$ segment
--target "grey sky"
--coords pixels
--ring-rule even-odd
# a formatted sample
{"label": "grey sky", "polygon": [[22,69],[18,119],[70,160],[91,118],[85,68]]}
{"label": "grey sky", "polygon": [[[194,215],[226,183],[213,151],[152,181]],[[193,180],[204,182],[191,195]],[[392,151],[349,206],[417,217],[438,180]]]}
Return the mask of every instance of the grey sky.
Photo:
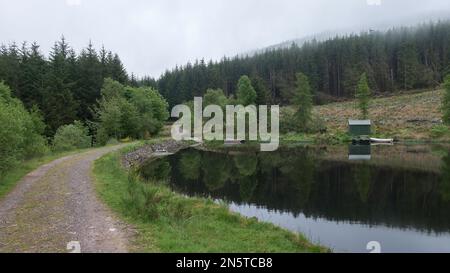
{"label": "grey sky", "polygon": [[166,69],[201,58],[217,60],[225,55],[230,56],[279,43],[284,41],[327,31],[343,31],[375,28],[442,17],[450,10],[450,0],[382,0],[380,5],[368,5],[366,1],[375,2],[380,0],[146,0],[0,0],[0,43],[36,41],[41,45],[42,51],[46,53],[60,36],[64,35],[77,52],[91,40],[98,49],[103,43],[106,48],[118,53],[129,71],[141,76],[146,75],[157,77]]}

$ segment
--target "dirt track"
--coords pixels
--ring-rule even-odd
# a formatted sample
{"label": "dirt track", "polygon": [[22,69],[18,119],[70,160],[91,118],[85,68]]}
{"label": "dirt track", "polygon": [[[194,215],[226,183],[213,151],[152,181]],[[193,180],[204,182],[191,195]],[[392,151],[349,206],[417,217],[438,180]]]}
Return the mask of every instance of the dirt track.
{"label": "dirt track", "polygon": [[105,154],[120,148],[122,146],[114,146],[97,149],[83,153],[62,158],[41,167],[24,177],[13,191],[0,201],[0,252],[72,252],[66,249],[69,242],[76,242],[72,244],[81,246],[81,252],[128,252],[128,240],[131,233],[129,227],[115,218],[109,209],[98,200],[93,187],[91,172],[93,161]]}

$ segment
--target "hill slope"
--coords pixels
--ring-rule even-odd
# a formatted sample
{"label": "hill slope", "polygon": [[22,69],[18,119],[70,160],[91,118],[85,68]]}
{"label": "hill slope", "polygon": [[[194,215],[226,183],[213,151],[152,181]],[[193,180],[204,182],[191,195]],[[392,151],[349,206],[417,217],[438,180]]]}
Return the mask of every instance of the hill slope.
{"label": "hill slope", "polygon": [[[441,99],[442,101],[443,90],[433,90],[421,92],[409,92],[398,95],[373,99],[370,106],[370,116],[375,126],[375,133],[389,137],[393,137],[400,140],[432,140],[437,137],[433,129],[442,124]],[[343,131],[347,131],[347,119],[354,119],[358,117],[359,113],[356,107],[356,100],[329,104],[315,107],[314,113],[324,119],[330,132]],[[442,136],[444,139],[449,136]]]}

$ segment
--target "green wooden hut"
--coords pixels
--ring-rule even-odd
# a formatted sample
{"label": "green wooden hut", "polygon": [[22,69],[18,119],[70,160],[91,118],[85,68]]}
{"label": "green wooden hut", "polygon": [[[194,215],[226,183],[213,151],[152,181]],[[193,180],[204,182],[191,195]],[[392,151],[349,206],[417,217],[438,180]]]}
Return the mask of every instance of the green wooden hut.
{"label": "green wooden hut", "polygon": [[350,120],[348,121],[349,129],[349,134],[353,136],[369,136],[371,133],[371,121],[369,120]]}

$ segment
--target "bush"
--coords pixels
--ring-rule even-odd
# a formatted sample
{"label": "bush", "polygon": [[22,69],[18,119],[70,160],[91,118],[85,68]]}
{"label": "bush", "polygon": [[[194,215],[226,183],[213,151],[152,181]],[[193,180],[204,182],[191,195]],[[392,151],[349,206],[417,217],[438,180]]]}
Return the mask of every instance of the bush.
{"label": "bush", "polygon": [[12,98],[9,87],[0,82],[0,123],[2,127],[0,131],[0,174],[17,164],[22,160],[45,153],[47,150],[47,144],[45,139],[42,134],[45,127],[36,108],[31,113],[27,111],[23,105],[19,100]]}
{"label": "bush", "polygon": [[327,129],[325,122],[323,119],[317,116],[313,116],[310,121],[308,121],[305,129],[298,120],[296,113],[293,109],[285,107],[281,108],[280,117],[280,132],[284,134],[291,133],[326,133]]}
{"label": "bush", "polygon": [[280,111],[280,132],[284,134],[289,133],[296,132],[300,131],[299,125],[296,123],[295,118],[295,112],[292,108],[282,107]]}
{"label": "bush", "polygon": [[446,135],[449,135],[450,133],[450,128],[444,125],[439,125],[434,127],[431,130],[431,134],[430,134],[432,138],[440,138]]}
{"label": "bush", "polygon": [[126,194],[123,199],[123,203],[126,208],[127,213],[131,215],[142,219],[146,222],[154,220],[159,218],[158,205],[159,201],[160,201],[158,188],[148,185],[141,183],[139,176],[136,170],[130,170],[128,178],[128,185]]}
{"label": "bush", "polygon": [[73,124],[61,126],[57,131],[54,137],[53,144],[53,149],[56,151],[66,151],[70,150],[86,148],[91,147],[91,136],[88,135],[88,128],[84,126],[81,122],[75,121]]}
{"label": "bush", "polygon": [[307,132],[312,133],[326,133],[327,131],[326,123],[325,122],[321,117],[313,115],[311,122],[308,123],[308,125]]}
{"label": "bush", "polygon": [[25,128],[23,124],[23,116],[18,114],[22,114],[18,109],[9,105],[0,104],[0,123],[2,124],[2,128],[0,131],[0,171],[3,171],[9,168],[18,163],[18,162],[23,156],[23,152],[22,145],[24,141],[25,137]]}
{"label": "bush", "polygon": [[25,139],[24,152],[25,158],[30,158],[44,155],[48,153],[49,149],[47,139],[43,137],[46,126],[43,121],[41,113],[37,107],[33,107],[29,114],[29,119],[27,123],[27,136]]}
{"label": "bush", "polygon": [[116,145],[120,143],[117,139],[113,138],[110,138],[106,143],[106,145]]}
{"label": "bush", "polygon": [[97,120],[96,125],[97,133],[96,138],[99,144],[104,144],[111,138],[121,139],[126,137],[137,138],[142,138],[158,134],[164,126],[164,122],[169,118],[168,104],[156,89],[148,88],[140,88],[126,87],[110,79],[106,79],[102,91],[102,98],[99,103],[99,107],[95,111]]}

